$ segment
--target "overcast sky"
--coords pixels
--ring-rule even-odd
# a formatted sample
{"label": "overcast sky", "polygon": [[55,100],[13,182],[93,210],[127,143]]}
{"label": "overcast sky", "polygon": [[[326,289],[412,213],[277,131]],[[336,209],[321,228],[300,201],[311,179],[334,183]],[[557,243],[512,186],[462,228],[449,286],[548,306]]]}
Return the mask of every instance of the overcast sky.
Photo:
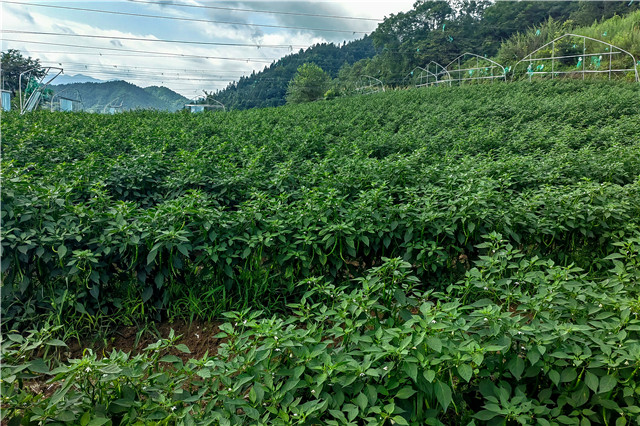
{"label": "overcast sky", "polygon": [[[385,1],[233,1],[175,0],[68,1],[2,0],[0,4],[2,19],[2,50],[19,49],[24,55],[40,59],[43,65],[62,67],[67,75],[82,74],[103,80],[122,79],[141,86],[164,85],[190,98],[201,95],[203,90],[211,91],[223,88],[230,82],[267,66],[274,60],[315,43],[328,42],[340,43],[362,37],[376,28],[378,21],[389,15],[411,9],[414,0]],[[210,43],[206,44],[171,43],[157,40],[173,40]],[[117,12],[112,14],[76,9],[88,9]],[[138,16],[151,15],[178,19]]]}

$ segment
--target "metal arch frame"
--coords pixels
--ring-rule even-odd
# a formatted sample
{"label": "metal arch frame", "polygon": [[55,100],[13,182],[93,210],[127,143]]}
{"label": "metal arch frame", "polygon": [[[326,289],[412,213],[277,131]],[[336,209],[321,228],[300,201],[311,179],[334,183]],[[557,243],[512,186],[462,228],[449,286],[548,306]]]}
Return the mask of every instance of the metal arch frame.
{"label": "metal arch frame", "polygon": [[[103,113],[107,113],[107,109],[111,107],[116,108],[122,109],[123,101],[124,101],[121,97],[117,97],[111,101],[107,103],[103,109]],[[111,104],[113,104],[120,99],[120,104],[117,106]]]}
{"label": "metal arch frame", "polygon": [[361,94],[371,94],[375,93],[380,92],[380,89],[373,89],[371,88],[377,88],[377,86],[380,86],[382,92],[386,92],[385,91],[384,85],[382,81],[374,77],[367,75],[362,75],[358,78],[360,79],[365,78],[369,79],[370,83],[372,79],[373,80],[378,83],[374,84],[370,84],[366,86],[358,87],[354,90],[357,92],[363,92],[368,89],[371,89],[373,90]]}
{"label": "metal arch frame", "polygon": [[[503,79],[506,83],[506,70],[502,65],[490,59],[483,56],[468,52],[465,52],[451,61],[445,68],[451,77],[451,82],[457,81],[461,83],[465,81],[481,80],[486,79],[491,79],[492,81],[496,79]],[[461,66],[461,59],[466,56],[471,56],[476,58],[476,67],[474,68],[459,68],[455,70],[450,69],[451,64],[457,63],[459,67]],[[467,72],[477,70],[484,70],[490,67],[492,75],[488,76],[476,77],[460,78],[460,72]],[[493,64],[489,67],[479,67],[479,60],[485,60]],[[502,70],[502,75],[493,75],[493,68],[498,68]],[[451,76],[454,72],[458,72],[458,78],[454,78]]]}
{"label": "metal arch frame", "polygon": [[[515,64],[512,71],[511,82],[515,77],[516,67],[521,63],[545,60],[552,60],[552,71],[537,71],[528,73],[530,81],[533,75],[550,74],[552,79],[558,74],[562,74],[575,73],[576,71],[567,72],[567,71],[560,72],[555,71],[555,60],[560,59],[574,57],[598,56],[609,55],[609,68],[606,70],[585,70],[585,61],[582,61],[582,70],[577,72],[581,72],[583,81],[586,73],[608,73],[610,81],[612,72],[617,72],[634,71],[635,82],[640,82],[636,59],[633,54],[619,47],[605,41],[582,35],[568,33],[556,38],[531,52]],[[568,37],[575,37],[582,38],[583,42],[583,52],[579,55],[555,56],[555,43],[560,40]],[[633,68],[612,70],[612,56],[621,52],[626,54],[632,58]],[[586,40],[590,40],[610,47],[612,51],[592,54],[586,54]],[[552,46],[552,53],[550,58],[533,58],[531,56],[550,45]],[[620,52],[613,52],[613,48],[619,50]]]}
{"label": "metal arch frame", "polygon": [[50,110],[53,111],[53,104],[56,97],[56,96],[60,97],[59,95],[67,91],[71,90],[75,90],[76,94],[77,94],[79,99],[77,100],[71,100],[74,102],[79,102],[82,106],[83,110],[84,108],[84,102],[83,104],[81,93],[76,88],[70,87],[59,92],[55,93],[51,100],[50,105]]}
{"label": "metal arch frame", "polygon": [[[419,79],[420,83],[416,83],[415,86],[416,88],[426,86],[430,85],[429,84],[429,77],[430,75],[434,77],[436,81],[435,80],[434,84],[437,84],[437,76],[428,70],[419,66],[417,66],[408,73],[403,80],[410,79],[415,76],[414,75],[414,71],[419,70],[420,70],[420,74],[416,77]],[[425,77],[425,73],[426,73],[427,83],[422,83],[423,78]]]}
{"label": "metal arch frame", "polygon": [[[40,95],[36,95],[36,93],[40,93],[58,76],[63,73],[63,68],[55,67],[43,67],[39,68],[32,68],[19,74],[19,83],[18,87],[19,91],[19,99],[21,115],[34,109],[41,99],[34,100],[35,104],[33,106],[29,106],[31,100]],[[39,78],[38,84],[38,88],[31,93],[28,99],[23,100],[22,89],[22,77],[26,74],[30,75],[34,71],[35,71],[41,69],[46,70],[43,76]],[[42,83],[47,77],[52,70],[57,70],[57,73],[50,78],[46,83]]]}
{"label": "metal arch frame", "polygon": [[[437,84],[441,83],[445,83],[448,82],[450,86],[451,84],[451,76],[445,67],[439,63],[434,61],[430,61],[426,66],[426,68],[430,73],[430,66],[432,65],[435,67],[436,71],[434,74],[432,71],[432,75],[433,74],[437,77],[441,75],[445,75],[446,77],[444,79],[440,78],[438,79]],[[437,70],[440,69],[440,71]]]}
{"label": "metal arch frame", "polygon": [[[224,104],[214,99],[208,99],[207,102],[209,103],[205,104],[194,104],[196,103],[185,104],[185,107],[197,106],[210,107],[216,107],[221,106],[223,110],[223,112],[227,110]],[[197,101],[197,99],[193,97],[192,101]],[[212,104],[208,102],[215,102],[215,104]]]}

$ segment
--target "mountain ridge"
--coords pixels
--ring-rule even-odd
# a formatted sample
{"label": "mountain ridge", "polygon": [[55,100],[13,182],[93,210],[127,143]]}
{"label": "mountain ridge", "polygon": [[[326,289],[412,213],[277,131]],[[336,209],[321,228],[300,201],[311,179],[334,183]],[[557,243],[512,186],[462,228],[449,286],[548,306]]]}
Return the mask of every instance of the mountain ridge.
{"label": "mountain ridge", "polygon": [[77,99],[82,101],[84,110],[92,112],[103,112],[109,107],[118,107],[123,110],[144,109],[152,109],[169,111],[173,112],[182,109],[189,99],[163,86],[151,86],[144,88],[122,80],[115,80],[101,83],[91,82],[63,84],[52,86],[53,93],[60,93],[64,91],[70,95],[75,94]]}

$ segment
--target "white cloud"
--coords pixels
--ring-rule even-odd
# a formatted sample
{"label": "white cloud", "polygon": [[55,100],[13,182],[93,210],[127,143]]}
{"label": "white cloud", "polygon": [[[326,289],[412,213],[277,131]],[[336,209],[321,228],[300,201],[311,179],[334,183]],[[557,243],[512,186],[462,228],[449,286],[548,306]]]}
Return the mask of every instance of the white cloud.
{"label": "white cloud", "polygon": [[[164,85],[186,96],[222,88],[243,75],[262,70],[266,63],[291,53],[289,49],[177,44],[128,40],[122,38],[177,39],[216,42],[255,43],[262,45],[291,45],[294,52],[302,46],[331,41],[339,42],[355,38],[352,34],[220,24],[125,17],[89,12],[69,11],[2,2],[2,29],[52,33],[81,34],[107,37],[103,39],[93,38],[7,33],[2,33],[2,50],[16,48],[48,65],[61,63],[68,75],[80,73],[101,79],[121,78],[141,86]],[[211,20],[320,28],[372,30],[376,22],[332,19],[293,15],[277,15],[224,10],[186,8],[117,1],[89,2],[69,1],[44,4]],[[372,18],[378,18],[410,8],[412,3],[407,1],[292,2],[288,3],[259,1],[241,2],[211,2],[188,0],[181,0],[177,3],[197,5],[213,5],[234,8],[283,11]],[[152,52],[170,52],[174,54],[232,58],[241,60],[206,59],[177,56],[162,56],[109,49],[121,49]]]}

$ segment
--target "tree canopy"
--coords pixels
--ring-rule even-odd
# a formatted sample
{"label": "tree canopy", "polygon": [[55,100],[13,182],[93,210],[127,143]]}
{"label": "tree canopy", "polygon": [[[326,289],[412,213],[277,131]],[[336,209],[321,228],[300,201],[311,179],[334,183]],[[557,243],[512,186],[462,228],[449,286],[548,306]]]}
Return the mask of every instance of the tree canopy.
{"label": "tree canopy", "polygon": [[330,76],[318,66],[312,63],[306,63],[298,67],[296,74],[289,83],[287,90],[286,102],[295,104],[314,101],[323,98],[326,91],[330,88],[331,80]]}
{"label": "tree canopy", "polygon": [[[10,49],[6,52],[2,52],[1,59],[2,81],[2,89],[11,91],[14,96],[19,87],[19,78],[20,74],[31,69],[35,69],[32,75],[35,77],[42,77],[46,72],[41,65],[39,59],[28,58],[22,55],[19,50],[14,49]],[[28,81],[23,79],[22,83],[23,89],[26,89]]]}

